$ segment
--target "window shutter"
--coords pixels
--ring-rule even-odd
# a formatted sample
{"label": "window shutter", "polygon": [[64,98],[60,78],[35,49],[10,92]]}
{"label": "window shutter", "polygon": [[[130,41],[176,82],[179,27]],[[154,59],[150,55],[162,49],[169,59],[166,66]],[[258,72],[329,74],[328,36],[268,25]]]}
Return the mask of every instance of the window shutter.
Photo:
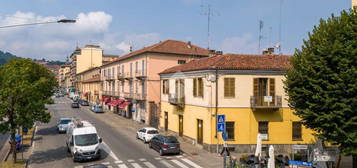
{"label": "window shutter", "polygon": [[230,81],[230,91],[231,97],[235,97],[235,78],[231,78]]}
{"label": "window shutter", "polygon": [[228,84],[229,79],[228,78],[224,78],[224,97],[228,97],[229,95],[228,91],[229,93],[229,82]]}
{"label": "window shutter", "polygon": [[269,104],[272,106],[276,105],[275,104],[275,100],[276,102],[275,97],[275,79],[274,78],[270,78],[269,81],[269,87],[270,91],[269,92],[270,96],[272,96],[272,102]]}
{"label": "window shutter", "polygon": [[202,78],[198,78],[198,95],[199,97],[203,97],[203,82]]}
{"label": "window shutter", "polygon": [[197,78],[194,78],[193,81],[193,96],[196,97],[197,97]]}

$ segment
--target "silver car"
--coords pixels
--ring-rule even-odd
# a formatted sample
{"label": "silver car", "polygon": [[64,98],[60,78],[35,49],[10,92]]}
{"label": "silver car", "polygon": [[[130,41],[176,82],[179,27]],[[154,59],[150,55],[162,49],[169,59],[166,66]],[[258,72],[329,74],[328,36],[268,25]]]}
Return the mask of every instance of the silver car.
{"label": "silver car", "polygon": [[57,124],[57,131],[60,133],[66,133],[68,126],[68,124],[74,120],[73,118],[60,118],[60,119]]}

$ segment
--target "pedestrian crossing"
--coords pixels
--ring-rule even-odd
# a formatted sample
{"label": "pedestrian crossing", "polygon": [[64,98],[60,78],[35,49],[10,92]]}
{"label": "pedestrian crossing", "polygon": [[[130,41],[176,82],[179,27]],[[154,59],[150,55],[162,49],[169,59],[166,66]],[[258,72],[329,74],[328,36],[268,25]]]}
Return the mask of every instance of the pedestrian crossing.
{"label": "pedestrian crossing", "polygon": [[[108,161],[100,163],[109,167],[107,168],[203,168],[194,162],[182,156],[175,156],[173,157],[156,157],[154,161],[156,160],[156,162],[151,162],[147,159],[143,158],[137,159],[120,160],[116,160],[111,162],[109,162]],[[88,164],[84,165],[76,166],[73,168],[84,168],[82,167],[89,165],[93,165],[91,164]]]}

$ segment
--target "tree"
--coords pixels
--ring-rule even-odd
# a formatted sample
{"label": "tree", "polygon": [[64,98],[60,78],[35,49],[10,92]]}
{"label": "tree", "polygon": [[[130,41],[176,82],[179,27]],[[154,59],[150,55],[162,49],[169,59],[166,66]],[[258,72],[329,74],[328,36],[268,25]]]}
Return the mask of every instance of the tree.
{"label": "tree", "polygon": [[301,118],[304,125],[308,128],[314,130],[317,136],[325,141],[338,145],[341,152],[346,155],[352,155],[355,162],[357,154],[357,55],[357,10],[341,11],[341,16],[337,17],[333,15],[326,20],[321,20],[319,25],[314,27],[313,32],[308,34],[308,40],[304,40],[304,43],[301,49],[297,49],[294,55],[291,59],[292,68],[287,72],[285,84],[285,88],[289,97],[289,106],[295,110],[295,114]]}
{"label": "tree", "polygon": [[54,76],[47,68],[28,59],[15,58],[4,65],[0,67],[0,132],[10,132],[14,163],[16,160],[16,154],[15,145],[16,147],[15,136],[16,132],[20,127],[27,128],[31,128],[36,121],[45,122],[49,122],[50,114],[46,110],[45,104],[50,101],[54,88],[58,85]]}

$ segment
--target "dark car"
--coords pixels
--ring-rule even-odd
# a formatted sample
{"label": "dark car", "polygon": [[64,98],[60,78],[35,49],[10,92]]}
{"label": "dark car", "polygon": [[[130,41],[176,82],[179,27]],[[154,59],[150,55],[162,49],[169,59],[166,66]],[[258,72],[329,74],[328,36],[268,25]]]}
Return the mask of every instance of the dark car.
{"label": "dark car", "polygon": [[108,168],[106,165],[102,164],[91,164],[93,165],[89,165],[82,167],[85,168]]}
{"label": "dark car", "polygon": [[79,108],[79,103],[75,102],[71,104],[71,107],[74,108]]}
{"label": "dark car", "polygon": [[89,106],[89,104],[87,100],[81,100],[80,103],[80,105],[85,106]]}
{"label": "dark car", "polygon": [[172,136],[166,136],[158,135],[154,137],[153,137],[149,143],[149,147],[152,148],[160,153],[161,156],[167,154],[180,154],[180,144],[176,137]]}

